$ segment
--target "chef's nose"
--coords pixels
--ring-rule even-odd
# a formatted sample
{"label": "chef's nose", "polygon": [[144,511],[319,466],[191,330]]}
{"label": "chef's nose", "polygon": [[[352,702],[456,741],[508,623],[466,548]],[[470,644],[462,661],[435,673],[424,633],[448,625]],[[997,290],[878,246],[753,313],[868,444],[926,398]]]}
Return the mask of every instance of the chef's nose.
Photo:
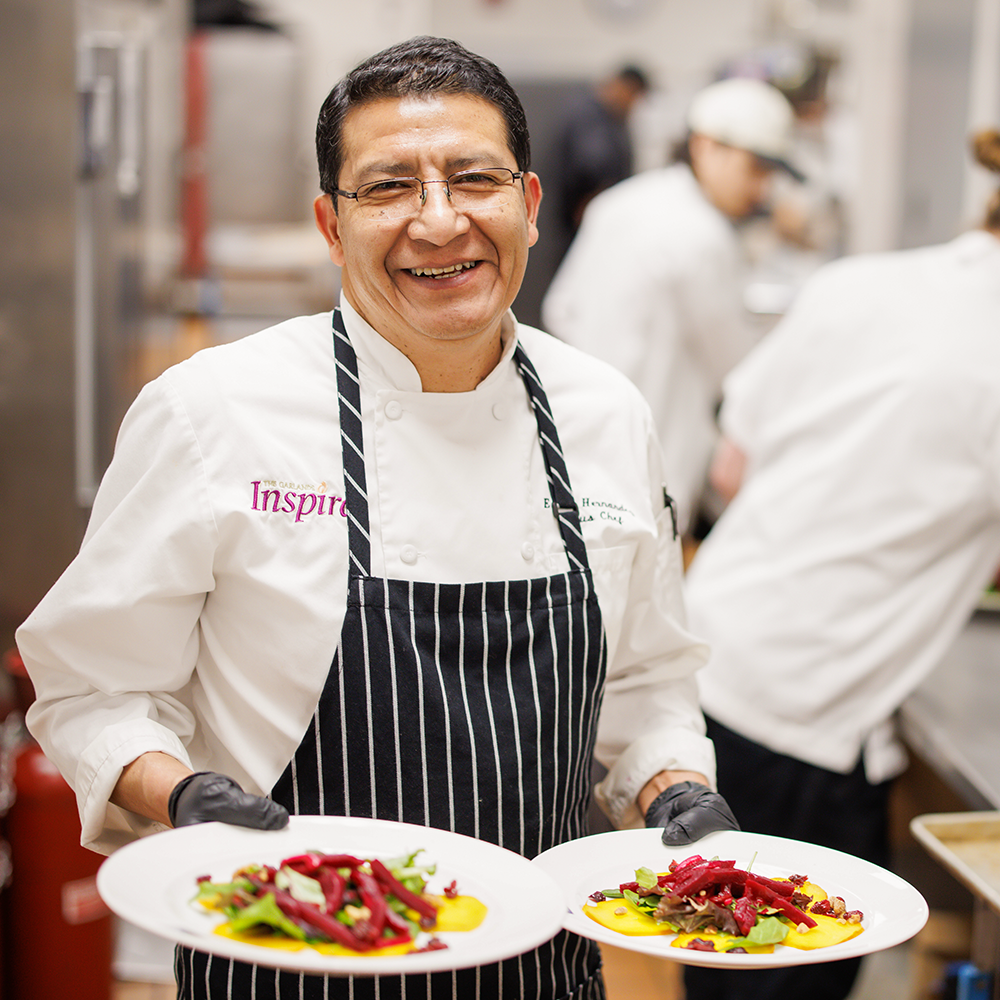
{"label": "chef's nose", "polygon": [[410,237],[442,245],[469,230],[471,224],[467,215],[454,207],[447,180],[424,180],[423,185],[423,196],[420,207],[408,226]]}

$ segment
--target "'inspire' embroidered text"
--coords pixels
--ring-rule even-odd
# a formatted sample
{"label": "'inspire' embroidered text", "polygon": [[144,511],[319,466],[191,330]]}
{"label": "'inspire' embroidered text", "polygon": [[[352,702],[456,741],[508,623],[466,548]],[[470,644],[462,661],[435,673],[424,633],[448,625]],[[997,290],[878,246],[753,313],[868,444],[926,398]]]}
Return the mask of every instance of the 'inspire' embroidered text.
{"label": "'inspire' embroidered text", "polygon": [[334,514],[338,509],[341,516],[346,517],[346,499],[340,496],[311,493],[299,493],[288,491],[283,493],[280,489],[260,489],[262,481],[254,481],[252,509],[264,511],[295,513],[295,523],[312,514]]}

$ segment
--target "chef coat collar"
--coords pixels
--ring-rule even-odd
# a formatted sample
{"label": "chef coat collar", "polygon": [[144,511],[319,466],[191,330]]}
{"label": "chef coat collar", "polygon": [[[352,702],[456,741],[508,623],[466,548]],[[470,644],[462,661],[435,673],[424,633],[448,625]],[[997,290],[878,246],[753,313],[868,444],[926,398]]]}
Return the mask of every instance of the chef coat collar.
{"label": "chef coat collar", "polygon": [[712,202],[708,197],[698,181],[691,167],[687,163],[679,162],[671,165],[668,169],[672,170],[680,180],[679,182],[686,187],[688,196],[694,201],[699,202],[716,214],[731,224],[730,220]]}
{"label": "chef coat collar", "polygon": [[[423,392],[418,371],[409,359],[365,321],[342,295],[339,307],[343,316],[346,329],[360,364],[372,369],[392,388],[406,392]],[[498,364],[473,391],[480,391],[498,382],[511,363],[511,359],[517,344],[517,320],[509,309],[502,319],[501,328],[502,353]]]}

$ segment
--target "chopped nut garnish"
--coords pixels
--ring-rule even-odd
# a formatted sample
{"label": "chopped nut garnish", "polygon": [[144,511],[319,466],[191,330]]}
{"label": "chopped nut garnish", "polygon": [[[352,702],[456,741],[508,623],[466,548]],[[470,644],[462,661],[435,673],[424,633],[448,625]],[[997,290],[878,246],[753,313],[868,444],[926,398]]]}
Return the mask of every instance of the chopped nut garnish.
{"label": "chopped nut garnish", "polygon": [[842,897],[834,896],[831,900],[834,915],[839,916],[843,915],[846,911],[846,904]]}
{"label": "chopped nut garnish", "polygon": [[807,933],[810,929],[808,925],[804,923],[799,923],[796,929],[798,933],[803,934]]}
{"label": "chopped nut garnish", "polygon": [[614,912],[617,915],[623,915],[628,912],[626,907],[620,906],[615,909]]}

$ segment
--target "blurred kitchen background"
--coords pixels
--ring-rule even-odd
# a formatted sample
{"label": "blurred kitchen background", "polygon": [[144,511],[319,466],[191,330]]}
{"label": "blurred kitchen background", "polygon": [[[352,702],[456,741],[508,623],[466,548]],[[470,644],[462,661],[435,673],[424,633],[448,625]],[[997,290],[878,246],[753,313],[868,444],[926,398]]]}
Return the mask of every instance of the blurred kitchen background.
{"label": "blurred kitchen background", "polygon": [[[0,67],[5,93],[0,142],[0,650],[11,650],[14,630],[77,550],[121,417],[141,384],[200,347],[237,338],[290,315],[327,309],[337,302],[338,278],[310,216],[317,185],[312,143],[316,112],[333,82],[366,55],[415,33],[449,35],[498,62],[522,94],[532,131],[534,163],[548,194],[524,287],[514,307],[520,320],[539,325],[539,305],[562,251],[554,215],[560,177],[550,172],[559,115],[572,95],[628,63],[642,67],[653,86],[629,121],[639,170],[664,164],[692,93],[723,73],[764,76],[784,89],[799,110],[800,162],[811,176],[798,196],[810,220],[809,239],[791,243],[761,219],[743,233],[755,269],[745,294],[747,310],[766,333],[812,268],[835,255],[944,241],[976,222],[989,188],[961,151],[971,129],[1000,123],[1000,0],[422,0],[264,0],[257,4],[209,0],[4,0],[0,6]],[[948,961],[973,954],[982,902],[927,863],[905,829],[918,811],[1000,807],[1000,779],[946,753],[931,730],[948,715],[948,699],[911,714],[908,732],[919,753],[897,797],[900,869],[931,898],[934,918],[921,938],[870,967],[857,995],[892,999],[930,996]],[[72,809],[52,820],[59,791],[17,773],[19,799],[4,791],[13,874],[3,893],[3,1000],[46,1000],[43,969],[62,948],[58,935],[29,929],[32,900],[15,896],[20,871],[42,851],[67,852],[75,838]],[[68,912],[64,887],[59,906],[66,936],[95,932],[77,945],[95,983],[51,996],[142,998],[171,995],[164,946],[113,923],[97,906]],[[679,997],[671,963],[639,968],[625,956],[609,957],[610,996]],[[6,658],[4,744],[19,747],[18,711],[31,696],[11,652]],[[14,822],[38,793],[41,829],[60,828],[52,849]],[[68,879],[83,892],[96,858],[84,858]],[[958,659],[990,660],[991,649],[974,638]],[[980,751],[997,762],[1000,754],[980,731]]]}

